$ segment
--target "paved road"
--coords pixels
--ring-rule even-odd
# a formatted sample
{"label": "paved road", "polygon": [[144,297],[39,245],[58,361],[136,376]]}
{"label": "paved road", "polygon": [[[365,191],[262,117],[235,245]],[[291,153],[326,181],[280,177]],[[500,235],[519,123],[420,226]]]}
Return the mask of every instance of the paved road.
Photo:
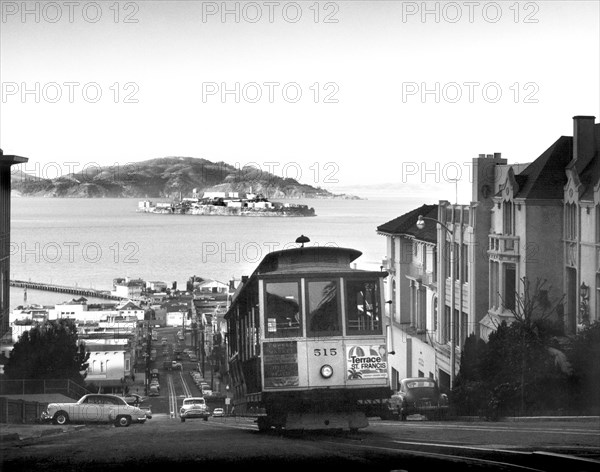
{"label": "paved road", "polygon": [[[372,420],[370,427],[356,434],[342,433],[281,435],[275,433],[261,434],[251,419],[212,418],[207,422],[201,420],[182,423],[168,414],[159,414],[145,424],[119,428],[109,425],[89,425],[73,433],[48,436],[28,440],[4,442],[0,447],[4,471],[29,470],[93,471],[123,470],[134,471],[162,466],[167,467],[192,465],[205,470],[239,470],[240,466],[249,466],[254,470],[298,466],[312,470],[357,470],[373,472],[395,470],[427,470],[459,464],[463,469],[468,465],[476,470],[515,470],[506,463],[523,464],[535,470],[567,470],[590,471],[600,469],[600,433],[597,422],[568,422],[546,421],[531,423],[473,423],[413,421],[403,422]],[[574,455],[596,461],[579,463],[576,467],[566,461],[562,454]]]}

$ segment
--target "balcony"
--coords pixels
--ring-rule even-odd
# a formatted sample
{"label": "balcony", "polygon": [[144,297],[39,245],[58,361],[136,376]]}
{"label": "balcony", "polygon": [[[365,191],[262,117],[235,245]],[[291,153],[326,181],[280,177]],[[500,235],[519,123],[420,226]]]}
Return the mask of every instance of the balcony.
{"label": "balcony", "polygon": [[407,270],[404,275],[409,279],[413,279],[420,283],[424,285],[429,286],[436,282],[433,277],[433,273],[431,272],[424,271],[422,266],[418,266],[411,264],[406,265]]}
{"label": "balcony", "polygon": [[516,236],[496,234],[489,234],[489,240],[488,253],[491,260],[511,260],[515,261],[519,259],[520,255],[519,244],[520,238]]}

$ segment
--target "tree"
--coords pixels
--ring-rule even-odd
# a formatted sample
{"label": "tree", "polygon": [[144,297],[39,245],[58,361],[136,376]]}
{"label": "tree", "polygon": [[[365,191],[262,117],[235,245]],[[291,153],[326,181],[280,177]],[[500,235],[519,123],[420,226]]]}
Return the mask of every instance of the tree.
{"label": "tree", "polygon": [[62,319],[38,324],[22,334],[14,346],[5,368],[5,373],[8,379],[69,379],[83,385],[88,365],[89,354],[85,350],[84,344],[78,342],[77,328],[73,320]]}
{"label": "tree", "polygon": [[567,404],[569,372],[556,360],[563,355],[554,336],[562,332],[558,317],[563,298],[552,302],[549,297],[551,289],[545,280],[539,280],[533,285],[525,276],[521,279],[522,291],[515,292],[515,306],[512,310],[513,320],[510,324],[503,320],[484,344],[473,337],[467,339],[461,359],[461,365],[455,388],[452,393],[453,404],[463,403],[472,410],[485,411],[486,416],[493,418],[509,410],[523,412],[532,409],[538,410],[560,408]]}
{"label": "tree", "polygon": [[594,414],[598,414],[600,407],[600,322],[596,321],[588,327],[577,333],[572,340],[568,356],[570,362],[573,368],[573,382],[576,395],[575,401],[578,405]]}

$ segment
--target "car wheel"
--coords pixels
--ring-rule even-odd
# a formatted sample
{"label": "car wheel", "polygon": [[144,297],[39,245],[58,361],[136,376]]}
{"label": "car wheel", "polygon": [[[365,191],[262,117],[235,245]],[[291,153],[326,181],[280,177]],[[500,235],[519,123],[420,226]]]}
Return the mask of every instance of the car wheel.
{"label": "car wheel", "polygon": [[69,418],[68,414],[64,411],[59,411],[54,415],[53,419],[53,423],[56,425],[64,425],[69,423]]}
{"label": "car wheel", "polygon": [[131,418],[128,416],[120,416],[116,418],[116,423],[115,425],[119,427],[128,427],[131,423]]}
{"label": "car wheel", "polygon": [[181,417],[181,421],[182,423],[185,422],[185,418]]}
{"label": "car wheel", "polygon": [[208,417],[206,415],[204,418],[204,421],[208,421]]}

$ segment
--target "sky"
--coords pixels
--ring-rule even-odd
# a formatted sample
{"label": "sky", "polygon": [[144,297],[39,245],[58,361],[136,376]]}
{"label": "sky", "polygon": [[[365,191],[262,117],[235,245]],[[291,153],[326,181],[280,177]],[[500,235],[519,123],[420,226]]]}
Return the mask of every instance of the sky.
{"label": "sky", "polygon": [[0,146],[5,152],[30,158],[24,171],[48,178],[97,165],[122,165],[165,156],[188,156],[256,168],[333,191],[368,195],[424,196],[428,199],[470,201],[470,162],[477,155],[499,152],[511,163],[531,162],[562,135],[572,135],[572,116],[600,114],[600,1],[481,2],[327,1],[220,2],[182,1],[13,2],[1,0],[0,39]]}

